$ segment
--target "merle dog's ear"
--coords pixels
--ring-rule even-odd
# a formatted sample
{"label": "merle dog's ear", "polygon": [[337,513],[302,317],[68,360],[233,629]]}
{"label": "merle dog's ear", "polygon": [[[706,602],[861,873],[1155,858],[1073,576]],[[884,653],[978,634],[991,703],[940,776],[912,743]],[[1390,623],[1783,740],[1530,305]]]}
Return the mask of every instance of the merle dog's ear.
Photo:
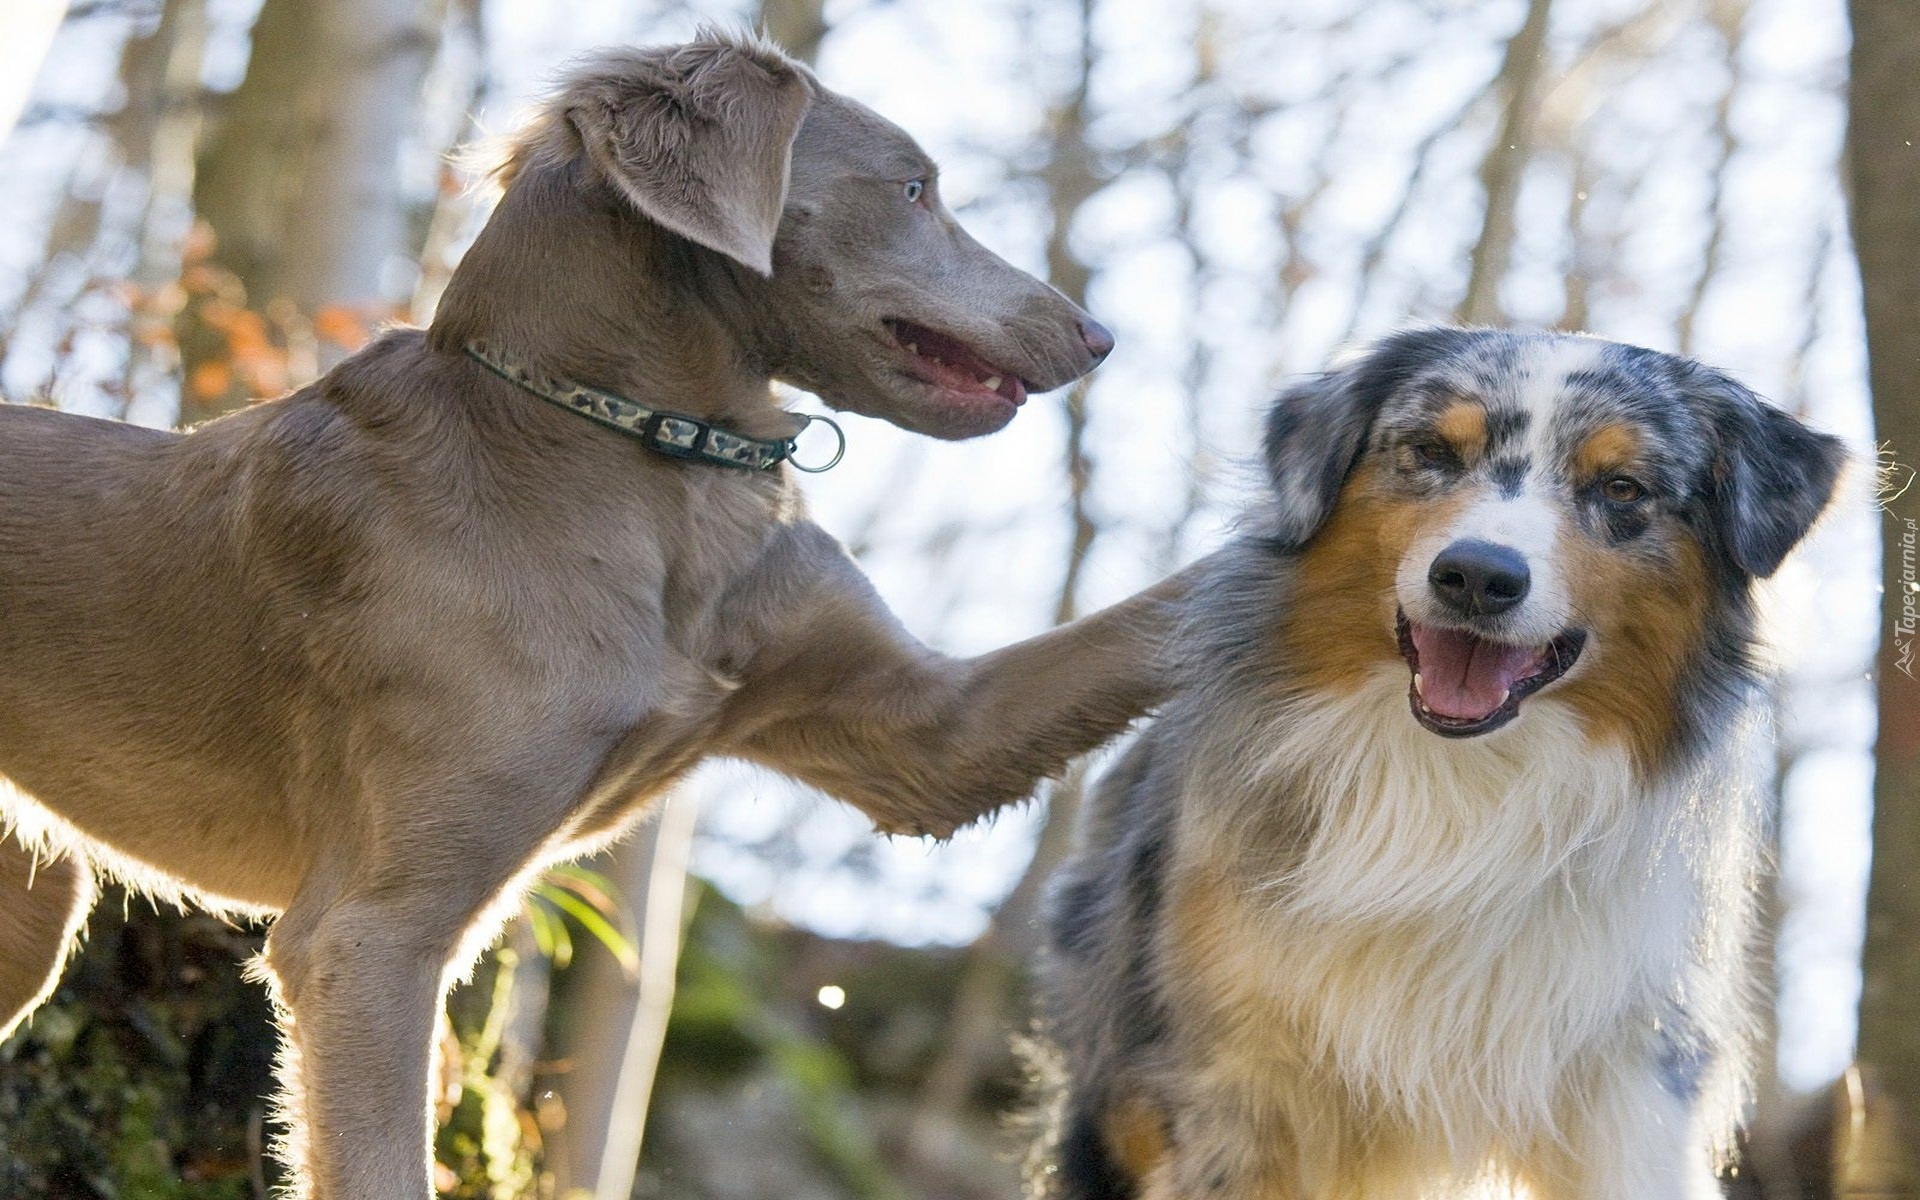
{"label": "merle dog's ear", "polygon": [[772,250],[788,187],[792,145],[813,96],[807,71],[769,44],[710,33],[688,45],[603,59],[583,69],[570,90],[567,112],[595,166],[642,214],[670,231],[724,255],[761,274],[772,274]]}
{"label": "merle dog's ear", "polygon": [[1435,328],[1406,331],[1383,339],[1352,364],[1310,378],[1283,391],[1268,413],[1264,438],[1265,459],[1276,500],[1276,541],[1289,546],[1301,546],[1316,532],[1332,510],[1344,481],[1361,458],[1374,422],[1386,400],[1417,373],[1482,335],[1463,330]]}
{"label": "merle dog's ear", "polygon": [[1359,458],[1382,398],[1363,394],[1353,387],[1350,369],[1316,375],[1283,391],[1268,413],[1264,438],[1264,455],[1275,497],[1275,541],[1290,547],[1302,545],[1314,535],[1330,513],[1343,483]]}
{"label": "merle dog's ear", "polygon": [[1843,444],[1835,437],[1814,430],[1720,373],[1695,366],[1689,384],[1707,393],[1716,416],[1720,445],[1713,472],[1711,499],[1726,555],[1737,570],[1757,578],[1771,575],[1826,507],[1847,457]]}

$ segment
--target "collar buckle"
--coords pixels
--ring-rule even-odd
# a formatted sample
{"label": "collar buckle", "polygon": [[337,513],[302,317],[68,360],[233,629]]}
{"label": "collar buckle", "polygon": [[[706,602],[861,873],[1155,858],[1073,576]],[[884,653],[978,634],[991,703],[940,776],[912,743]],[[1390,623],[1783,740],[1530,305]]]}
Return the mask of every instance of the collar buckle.
{"label": "collar buckle", "polygon": [[[807,414],[793,414],[802,418],[806,423],[795,437],[787,440],[787,461],[798,471],[813,474],[824,473],[838,464],[844,456],[847,446],[846,435],[840,426],[829,417]],[[828,461],[818,466],[808,466],[800,463],[794,456],[798,436],[816,423],[823,424],[832,429],[837,439],[836,449]]]}

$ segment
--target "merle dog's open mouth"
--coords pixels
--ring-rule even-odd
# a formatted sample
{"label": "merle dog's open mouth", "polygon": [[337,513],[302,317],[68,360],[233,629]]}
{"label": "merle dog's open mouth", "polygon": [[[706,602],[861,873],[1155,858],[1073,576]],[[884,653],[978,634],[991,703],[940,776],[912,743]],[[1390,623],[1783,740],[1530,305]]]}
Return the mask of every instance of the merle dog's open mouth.
{"label": "merle dog's open mouth", "polygon": [[1569,630],[1543,645],[1528,646],[1496,642],[1468,631],[1417,624],[1401,610],[1396,617],[1398,645],[1413,675],[1408,697],[1414,717],[1427,729],[1443,736],[1464,738],[1481,735],[1505,725],[1517,715],[1522,701],[1563,676],[1576,662],[1588,637],[1584,630]]}
{"label": "merle dog's open mouth", "polygon": [[910,372],[923,382],[965,396],[996,395],[1015,406],[1023,404],[1027,395],[1027,381],[994,364],[957,339],[900,319],[890,318],[883,322],[897,344],[911,356]]}

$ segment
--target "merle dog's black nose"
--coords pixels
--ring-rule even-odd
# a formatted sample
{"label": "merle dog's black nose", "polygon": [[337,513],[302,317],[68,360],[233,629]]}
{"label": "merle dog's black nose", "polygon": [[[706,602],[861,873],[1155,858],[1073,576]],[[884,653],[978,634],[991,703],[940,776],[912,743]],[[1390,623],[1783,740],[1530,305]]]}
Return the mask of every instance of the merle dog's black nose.
{"label": "merle dog's black nose", "polygon": [[1461,540],[1445,548],[1431,564],[1428,577],[1434,592],[1452,609],[1467,615],[1492,615],[1511,609],[1524,599],[1530,587],[1530,574],[1525,558],[1512,548],[1478,540]]}
{"label": "merle dog's black nose", "polygon": [[1105,327],[1088,316],[1080,321],[1080,327],[1083,340],[1096,362],[1103,361],[1113,349],[1115,345],[1114,335]]}

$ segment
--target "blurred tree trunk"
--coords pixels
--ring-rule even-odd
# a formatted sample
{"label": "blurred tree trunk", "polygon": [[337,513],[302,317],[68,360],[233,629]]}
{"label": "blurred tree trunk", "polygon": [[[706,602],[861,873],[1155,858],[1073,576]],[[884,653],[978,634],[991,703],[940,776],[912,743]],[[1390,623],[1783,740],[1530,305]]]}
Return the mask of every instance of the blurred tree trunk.
{"label": "blurred tree trunk", "polygon": [[[404,266],[414,256],[400,187],[402,146],[416,118],[446,0],[266,0],[257,21],[248,71],[201,156],[194,188],[195,209],[210,237],[200,283],[178,326],[187,389],[182,400],[182,424],[192,424],[325,370],[356,348],[411,290]],[[290,369],[282,372],[261,369],[281,357]]]}
{"label": "blurred tree trunk", "polygon": [[699,807],[691,793],[671,797],[651,823],[592,866],[614,883],[632,908],[638,940],[638,973],[627,972],[603,946],[585,946],[564,1014],[560,1054],[567,1067],[554,1083],[566,1124],[552,1143],[548,1163],[561,1199],[626,1200],[634,1188],[650,1101],[675,990],[676,966],[683,934],[689,858]]}
{"label": "blurred tree trunk", "polygon": [[196,144],[203,126],[204,100],[200,82],[208,28],[204,0],[174,0],[164,6],[154,35],[129,44],[121,72],[129,103],[109,124],[126,170],[145,184],[145,203],[136,217],[139,252],[133,271],[135,333],[129,342],[120,395],[122,417],[136,398],[149,402],[176,394],[178,360],[172,338],[151,336],[156,321],[152,310],[165,308],[164,296],[181,275],[183,246],[191,223]]}
{"label": "blurred tree trunk", "polygon": [[[1920,692],[1901,657],[1916,636],[1902,612],[1914,599],[1914,524],[1898,515],[1915,501],[1912,492],[1888,507],[1884,541],[1882,643],[1876,668],[1879,720],[1872,869],[1869,893],[1859,1051],[1861,1071],[1852,1090],[1854,1110],[1841,1146],[1840,1195],[1910,1195],[1920,1188],[1913,1152],[1920,1133],[1920,1025],[1915,1006],[1920,993]],[[1909,478],[1920,449],[1920,189],[1920,5],[1908,0],[1851,0],[1853,40],[1849,143],[1854,235],[1861,273],[1877,440],[1900,463],[1897,485]]]}
{"label": "blurred tree trunk", "polygon": [[759,22],[764,33],[782,46],[792,55],[812,65],[829,28],[824,16],[824,0],[761,0],[759,7]]}
{"label": "blurred tree trunk", "polygon": [[258,305],[291,300],[309,314],[328,304],[388,300],[392,289],[381,287],[381,269],[410,251],[398,183],[402,143],[413,125],[445,0],[267,0],[256,23],[250,66],[217,135],[204,152],[196,185],[197,208],[217,236],[216,259],[232,268]]}
{"label": "blurred tree trunk", "polygon": [[[1855,1117],[1841,1147],[1841,1195],[1912,1194],[1920,1184],[1912,1156],[1920,1122],[1920,1020],[1914,1020],[1914,996],[1920,996],[1920,693],[1898,655],[1912,646],[1912,625],[1903,623],[1903,607],[1913,602],[1912,558],[1903,566],[1903,549],[1915,544],[1911,525],[1889,504],[1885,533],[1883,634],[1876,674],[1880,696],[1880,736],[1874,748],[1874,866],[1866,904],[1866,977],[1860,1003],[1860,1073],[1853,1090]],[[1920,451],[1920,371],[1920,240],[1920,125],[1920,7],[1907,0],[1853,0],[1853,82],[1850,95],[1849,170],[1853,184],[1853,236],[1859,257],[1876,436],[1907,473]]]}
{"label": "blurred tree trunk", "polygon": [[[1080,210],[1101,184],[1087,136],[1090,119],[1090,86],[1095,57],[1093,30],[1095,0],[1078,0],[1080,40],[1071,90],[1053,114],[1048,158],[1043,177],[1050,219],[1046,248],[1048,280],[1078,306],[1085,308],[1092,271],[1071,248],[1071,232]],[[1054,624],[1065,624],[1078,616],[1080,583],[1085,561],[1099,532],[1087,504],[1094,466],[1087,446],[1089,378],[1084,377],[1068,389],[1065,400],[1067,424],[1064,471],[1069,490],[1070,543],[1054,615]]]}

